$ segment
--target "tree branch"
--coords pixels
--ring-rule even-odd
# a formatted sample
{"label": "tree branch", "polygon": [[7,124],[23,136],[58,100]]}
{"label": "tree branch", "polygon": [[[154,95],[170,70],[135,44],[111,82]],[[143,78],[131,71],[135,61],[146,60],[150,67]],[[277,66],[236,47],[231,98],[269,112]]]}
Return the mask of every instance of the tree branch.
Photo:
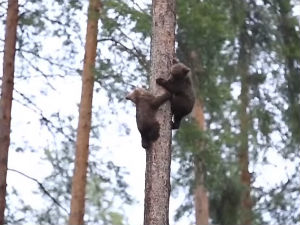
{"label": "tree branch", "polygon": [[[137,49],[132,42],[133,49],[132,49],[128,47],[124,44],[114,38],[101,38],[103,39],[99,39],[98,42],[109,41],[113,42],[115,45],[119,45],[120,47],[131,55],[133,55],[138,61],[141,66],[148,72],[150,71],[150,66],[149,62],[146,58],[141,52],[141,50]],[[129,40],[133,42],[129,37],[125,37]]]}
{"label": "tree branch", "polygon": [[15,101],[28,108],[34,112],[40,115],[40,121],[44,123],[55,138],[55,134],[54,134],[51,129],[53,129],[57,132],[62,134],[65,138],[67,138],[69,142],[73,143],[76,141],[68,136],[70,135],[65,134],[65,133],[62,128],[63,127],[58,127],[53,124],[45,115],[44,117],[42,110],[29,98],[22,93],[15,89],[13,90],[20,95],[23,99],[27,101],[27,103],[28,103],[33,106],[32,108],[20,101],[14,98]]}
{"label": "tree branch", "polygon": [[59,201],[55,199],[46,189],[42,183],[37,180],[37,179],[30,176],[24,173],[17,170],[8,168],[7,170],[10,171],[17,173],[35,182],[39,185],[39,187],[43,193],[47,195],[54,203],[55,204],[64,211],[68,214],[70,213],[58,202]]}

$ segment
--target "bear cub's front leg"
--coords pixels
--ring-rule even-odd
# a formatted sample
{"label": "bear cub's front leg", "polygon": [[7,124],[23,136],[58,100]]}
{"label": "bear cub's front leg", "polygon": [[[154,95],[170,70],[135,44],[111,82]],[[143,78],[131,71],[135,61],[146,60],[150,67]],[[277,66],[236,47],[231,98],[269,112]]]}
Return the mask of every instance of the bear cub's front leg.
{"label": "bear cub's front leg", "polygon": [[179,129],[181,119],[192,111],[194,105],[195,99],[194,91],[193,90],[191,78],[188,75],[190,70],[187,66],[180,62],[176,59],[174,59],[173,62],[174,63],[171,68],[170,76],[167,80],[163,78],[157,78],[156,83],[164,88],[171,93],[171,111],[174,116],[173,120],[172,129]]}

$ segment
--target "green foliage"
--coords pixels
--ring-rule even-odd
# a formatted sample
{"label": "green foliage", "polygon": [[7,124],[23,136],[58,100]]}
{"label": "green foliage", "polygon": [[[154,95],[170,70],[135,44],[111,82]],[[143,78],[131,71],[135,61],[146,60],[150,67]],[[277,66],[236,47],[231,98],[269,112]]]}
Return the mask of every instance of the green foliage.
{"label": "green foliage", "polygon": [[233,165],[231,161],[234,157],[232,157],[232,152],[236,144],[236,137],[231,133],[232,125],[229,118],[225,118],[224,111],[228,111],[233,102],[232,100],[230,82],[234,77],[233,73],[235,70],[229,63],[231,59],[228,44],[233,41],[234,31],[228,12],[228,2],[220,1],[177,1],[178,25],[178,32],[177,36],[178,44],[178,56],[191,67],[194,80],[194,85],[198,96],[202,101],[204,105],[204,109],[208,114],[209,120],[205,122],[209,128],[211,123],[216,128],[205,131],[201,131],[195,122],[183,123],[180,128],[175,137],[178,145],[176,149],[175,157],[179,157],[180,168],[178,172],[178,177],[175,181],[175,184],[189,187],[188,193],[185,201],[176,215],[177,219],[185,213],[184,210],[192,210],[193,202],[192,204],[193,189],[196,181],[194,179],[194,162],[195,158],[199,158],[202,165],[205,180],[205,185],[209,192],[209,196],[211,204],[211,215],[214,222],[225,222],[225,212],[232,220],[230,221],[236,221],[237,206],[236,202],[239,195],[238,190],[232,198],[234,199],[225,199],[231,197],[226,195],[237,188],[236,186],[224,185],[233,175],[227,173]]}
{"label": "green foliage", "polygon": [[[89,173],[87,182],[86,203],[86,209],[85,220],[90,224],[114,224],[116,225],[123,224],[124,218],[120,212],[115,207],[115,201],[120,201],[126,204],[132,204],[132,199],[126,192],[128,186],[124,179],[123,169],[115,166],[112,162],[106,162],[97,160],[90,160],[89,165]],[[65,143],[65,147],[59,151],[46,151],[47,158],[52,165],[53,171],[51,175],[46,178],[44,183],[47,187],[47,190],[67,208],[70,202],[72,167],[74,152],[71,143]],[[64,224],[63,220],[67,219],[64,212],[56,206],[51,205],[51,210],[46,207],[43,214],[39,213],[43,217],[39,217],[39,221],[44,218],[49,218],[48,224]]]}
{"label": "green foliage", "polygon": [[218,62],[215,61],[221,47],[224,43],[224,41],[233,37],[232,28],[229,23],[228,15],[224,6],[224,1],[205,1],[199,2],[190,0],[184,1],[177,0],[178,27],[177,38],[180,47],[180,43],[184,43],[184,49],[189,50],[195,49],[198,52],[200,52],[201,62],[205,70],[211,68],[207,65],[213,65]]}
{"label": "green foliage", "polygon": [[151,25],[150,6],[147,10],[136,9],[132,4],[131,6],[124,1],[112,0],[103,0],[103,7],[104,11],[102,15],[103,28],[108,32],[106,36],[112,35],[112,33],[119,29],[124,28],[124,24],[129,24],[133,23],[130,29],[131,32],[142,34],[143,38],[149,37],[151,32]]}
{"label": "green foliage", "polygon": [[210,197],[211,201],[210,202],[210,212],[215,224],[229,225],[236,224],[239,219],[241,195],[242,191],[242,187],[240,183],[239,177],[235,175],[230,175],[224,174],[218,177],[219,182],[215,188],[213,192],[211,192]]}
{"label": "green foliage", "polygon": [[184,145],[183,146],[187,148],[181,150],[185,151],[188,151],[192,153],[195,153],[199,151],[199,143],[201,143],[207,140],[207,136],[205,132],[200,130],[195,121],[191,122],[185,122],[181,125],[180,129],[181,128],[176,134],[177,140],[178,138],[179,143],[184,143]]}
{"label": "green foliage", "polygon": [[[198,47],[203,47],[210,42],[212,47],[215,44],[222,43],[226,38],[230,37],[230,25],[228,22],[228,14],[226,14],[226,10],[224,7],[224,1],[207,1],[199,2],[190,0],[184,1],[177,0],[178,26],[179,26],[178,35],[183,35],[188,43],[194,46],[197,44]],[[205,55],[206,58],[210,56]]]}
{"label": "green foliage", "polygon": [[194,85],[197,94],[203,101],[208,112],[220,112],[222,105],[231,99],[230,86],[229,80],[232,75],[230,72],[224,73],[228,67],[230,58],[223,53],[227,52],[226,45],[231,42],[234,36],[233,27],[230,23],[230,19],[226,1],[204,1],[200,2],[192,1],[177,1],[178,27],[177,37],[178,45],[177,54],[181,60],[187,64],[192,70]]}
{"label": "green foliage", "polygon": [[286,112],[286,116],[285,118],[292,134],[296,142],[300,142],[299,141],[298,137],[300,136],[300,115],[300,108],[298,103],[293,103],[295,104],[291,104]]}
{"label": "green foliage", "polygon": [[[147,82],[147,77],[149,74],[149,61],[148,56],[150,47],[145,42],[145,38],[150,44],[151,19],[149,11],[149,8],[142,9],[137,3],[125,1],[109,0],[102,1],[103,8],[101,12],[100,17],[102,24],[100,29],[99,50],[99,58],[96,67],[96,80],[106,89],[110,99],[117,98],[119,101],[124,100],[125,93],[134,86],[143,84],[144,86]],[[111,54],[104,54],[108,52]]]}
{"label": "green foliage", "polygon": [[[19,194],[17,190],[13,187],[12,189],[8,188],[6,198],[6,199],[5,220],[4,225],[15,224],[24,224],[29,222],[28,218],[32,209],[29,205],[24,202],[24,200],[19,198]],[[17,202],[17,207],[11,207],[16,204],[15,202]],[[20,211],[21,212],[23,213],[21,215]]]}
{"label": "green foliage", "polygon": [[117,225],[121,225],[125,224],[123,222],[124,219],[123,216],[118,213],[112,212],[110,214],[109,212],[110,219],[110,223],[108,224]]}
{"label": "green foliage", "polygon": [[182,123],[180,130],[176,134],[175,138],[177,142],[173,151],[174,152],[174,156],[180,164],[180,168],[174,178],[174,184],[175,186],[179,185],[183,187],[188,187],[188,192],[185,201],[177,211],[175,218],[177,220],[188,212],[192,211],[193,207],[193,192],[196,181],[192,179],[194,176],[194,164],[196,156],[200,160],[205,177],[205,185],[209,191],[210,211],[211,217],[216,224],[234,224],[238,221],[240,197],[242,187],[239,180],[237,167],[235,163],[230,162],[230,158],[227,159],[222,156],[221,147],[226,137],[221,138],[222,142],[214,141],[213,133],[208,131],[201,131],[195,121],[191,121]]}
{"label": "green foliage", "polygon": [[[285,88],[287,83],[282,82],[282,74],[274,62],[276,57],[282,61],[286,56],[295,57],[299,55],[297,38],[284,35],[289,38],[285,45],[279,37],[278,10],[273,11],[279,4],[285,2],[283,8],[287,12],[288,1],[264,1],[264,4],[253,1],[249,2],[232,0],[228,1],[213,0],[209,1],[177,0],[177,39],[178,45],[177,56],[192,69],[194,83],[197,95],[204,104],[204,110],[206,114],[207,132],[200,131],[194,122],[183,123],[180,129],[175,135],[174,158],[181,164],[173,184],[189,188],[185,201],[177,213],[177,218],[192,211],[193,206],[192,199],[194,164],[195,157],[200,157],[206,171],[205,184],[210,193],[212,218],[214,222],[222,224],[236,224],[239,219],[238,205],[241,189],[239,182],[238,169],[236,165],[239,133],[239,102],[235,96],[239,95],[232,88],[240,88],[239,74],[237,68],[239,48],[238,38],[243,24],[247,24],[246,28],[250,38],[250,42],[247,51],[251,51],[251,59],[248,66],[250,75],[248,80],[250,102],[248,109],[250,116],[248,135],[249,149],[252,150],[250,157],[254,164],[263,152],[275,146],[272,136],[276,132],[285,130],[284,125],[278,123],[283,119],[293,133],[297,135],[299,121],[297,104],[290,104],[284,118],[280,112],[285,111],[278,106],[286,105],[277,102],[274,93],[269,93],[268,88],[276,82],[270,78],[270,74],[275,74]],[[122,1],[107,1],[103,20],[104,34],[126,40],[123,44],[128,42],[122,32],[122,28],[128,25],[130,31],[138,33],[144,38],[149,37],[150,31],[150,13],[136,8],[133,4]],[[289,90],[282,88],[296,96],[298,88],[297,76],[293,76],[289,83]],[[295,20],[289,20],[291,30],[298,26]],[[262,217],[259,210],[255,223],[260,220],[264,224]],[[296,119],[288,122],[291,117]],[[296,97],[294,102],[299,102]],[[124,51],[123,47],[118,49]],[[276,55],[279,51],[281,55]]]}
{"label": "green foliage", "polygon": [[[41,94],[46,96],[49,89],[55,90],[57,82],[69,82],[68,76],[73,75],[77,76],[81,73],[83,42],[85,31],[82,25],[82,18],[86,18],[86,9],[82,11],[87,2],[75,0],[50,1],[29,1],[20,6],[20,16],[18,34],[18,53],[16,62],[16,78],[31,79],[30,82],[39,84]],[[55,138],[56,144],[48,140],[43,163],[49,163],[52,167],[51,174],[43,180],[45,188],[65,209],[69,209],[71,185],[71,178],[73,170],[75,130],[69,125],[74,123],[74,116],[70,116],[70,119],[62,120],[58,119],[59,113],[47,119],[45,115],[51,114],[51,103],[47,109],[47,113],[43,112],[35,103],[35,98],[29,98],[25,96],[32,96],[32,89],[24,86],[25,91],[21,94],[21,104],[28,105],[40,118],[42,126],[46,126]],[[125,219],[121,210],[122,206],[116,207],[116,201],[125,204],[132,204],[132,199],[127,193],[128,186],[124,179],[125,174],[122,168],[116,166],[111,162],[96,160],[91,160],[89,170],[89,178],[87,188],[87,210],[86,219],[88,224],[125,224]],[[31,208],[24,204],[15,205],[19,200],[13,201],[9,208],[7,221],[12,224],[30,223],[39,224],[66,224],[68,215],[65,211],[46,196],[39,192],[34,194],[44,197],[42,207],[37,209]],[[127,86],[121,85],[128,70],[128,60],[131,56],[121,57],[126,63],[122,68],[115,61],[111,62],[110,58],[118,58],[123,54],[116,54],[116,49],[121,52],[113,43],[109,54],[98,54],[103,58],[97,62],[96,75],[96,80],[103,83],[103,87],[115,98],[117,90],[126,91]],[[127,11],[121,11],[125,17],[127,12],[133,14],[127,21],[131,25],[129,19],[133,18],[138,22],[134,23],[140,26],[137,30],[141,31],[149,16],[129,7]],[[39,76],[43,78],[44,82],[33,80]],[[130,79],[138,81],[137,74]],[[122,27],[116,26],[112,27],[116,30]],[[19,88],[23,85],[17,81]],[[149,32],[146,27],[144,33]],[[43,100],[48,103],[48,98]],[[16,215],[14,209],[18,209]],[[134,69],[131,73],[137,72]]]}
{"label": "green foliage", "polygon": [[83,5],[82,1],[76,0],[69,0],[68,3],[70,8],[76,10],[82,10]]}
{"label": "green foliage", "polygon": [[[249,75],[247,79],[249,90],[248,96],[250,100],[247,110],[250,116],[248,135],[251,165],[256,165],[258,159],[267,151],[278,146],[272,138],[279,132],[285,140],[290,139],[290,135],[299,136],[299,99],[295,96],[299,95],[299,69],[293,70],[285,65],[299,65],[297,59],[299,55],[298,38],[299,32],[293,33],[299,26],[295,18],[290,18],[280,25],[280,12],[278,8],[281,3],[281,11],[290,16],[290,1],[265,1],[261,2],[253,1],[239,1],[235,0],[225,1],[216,0],[210,1],[177,0],[177,56],[192,69],[192,73],[197,96],[203,102],[207,127],[207,132],[200,131],[194,122],[183,123],[175,135],[174,158],[179,163],[180,167],[174,179],[174,192],[179,186],[188,187],[186,198],[176,215],[177,219],[193,210],[194,165],[194,159],[199,156],[205,170],[205,186],[209,189],[211,204],[211,215],[214,223],[223,224],[237,224],[240,216],[238,209],[242,190],[239,180],[237,162],[237,150],[239,146],[239,102],[237,91],[240,87],[240,76],[237,67],[240,44],[238,40],[242,25],[246,24],[246,31],[249,36],[249,45],[247,51],[252,52],[247,65]],[[150,27],[150,13],[139,10],[124,1],[107,1],[107,6],[103,24],[109,36],[125,38],[120,30],[125,26],[133,22],[129,27],[130,31],[139,33],[144,38],[149,37]],[[262,214],[271,209],[267,207],[267,210],[257,210],[253,224],[266,224]],[[276,90],[284,90],[281,95],[276,94],[268,89],[276,83],[283,85]],[[287,141],[279,145],[287,147],[295,154],[296,147]],[[289,35],[280,35],[281,27],[288,27]],[[282,70],[287,71],[292,70],[285,75],[295,75],[283,77]],[[278,205],[287,203],[283,201],[273,201]],[[287,125],[291,133],[285,133]],[[288,207],[281,210],[292,210]],[[256,188],[253,192],[258,193]],[[286,37],[285,44],[283,37]]]}
{"label": "green foliage", "polygon": [[[200,151],[201,161],[204,165],[206,178],[205,184],[209,191],[212,205],[211,211],[213,221],[218,224],[237,224],[240,216],[238,211],[241,189],[236,163],[239,144],[238,136],[240,132],[239,123],[239,101],[235,101],[231,94],[238,95],[232,91],[232,87],[239,87],[236,81],[240,82],[237,67],[240,43],[236,43],[242,27],[246,20],[246,27],[249,38],[249,45],[247,51],[251,54],[247,72],[252,75],[247,78],[247,84],[250,88],[247,94],[250,100],[247,110],[250,116],[249,121],[248,140],[251,159],[255,165],[257,159],[268,149],[277,146],[272,139],[277,132],[282,132],[282,136],[286,137],[285,129],[280,118],[284,118],[292,133],[297,135],[299,131],[299,109],[298,104],[289,104],[286,114],[279,103],[283,98],[278,101],[273,93],[268,90],[276,81],[270,79],[270,71],[273,71],[274,63],[274,51],[282,53],[286,57],[285,65],[290,65],[286,71],[294,73],[293,79],[286,76],[289,86],[284,82],[279,82],[294,101],[300,103],[296,97],[298,88],[299,69],[291,70],[291,65],[299,65],[296,58],[299,54],[298,41],[299,32],[293,33],[298,26],[292,18],[288,23],[282,24],[290,32],[275,40],[281,28],[278,22],[279,11],[271,11],[273,6],[284,3],[284,1],[275,1],[271,3],[272,7],[267,6],[253,2],[229,1],[183,1],[177,0],[178,16],[178,49],[179,57],[191,67],[196,86],[198,96],[204,104],[204,110],[206,114],[206,122],[208,129],[204,135],[193,126],[181,128],[177,133],[175,138],[179,146],[176,147],[176,156],[179,157],[180,167],[178,176],[182,176],[182,180],[176,179],[178,185],[193,185],[193,159]],[[263,224],[262,210],[256,216],[254,223],[259,221]],[[192,203],[185,203],[181,210],[192,210]],[[283,8],[287,11],[286,7],[289,1],[285,1]],[[283,74],[277,72],[277,79],[286,80],[278,77],[278,74]],[[284,146],[289,146],[289,142],[285,142]],[[280,44],[285,38],[285,44]],[[194,194],[189,189],[189,195]],[[187,201],[192,201],[192,198],[187,198]],[[184,215],[183,211],[177,215]],[[298,147],[294,148],[294,153]]]}
{"label": "green foliage", "polygon": [[[260,133],[261,131],[262,137],[265,137],[268,144],[270,141],[270,135],[273,131],[274,125],[275,123],[274,118],[276,115],[268,110],[260,104],[258,104],[257,107],[253,107],[252,116],[253,118],[257,118],[258,119],[258,123],[256,128],[254,123],[253,125],[252,123],[253,129],[254,130],[259,130]],[[254,132],[252,133],[256,133],[258,132]]]}
{"label": "green foliage", "polygon": [[[46,224],[52,225],[57,224],[66,224],[68,219],[68,209],[70,204],[71,194],[71,185],[73,172],[75,147],[74,141],[75,137],[75,130],[72,126],[74,118],[61,119],[58,114],[53,116],[52,120],[65,125],[62,130],[67,134],[69,139],[65,140],[64,137],[60,143],[61,136],[58,133],[56,136],[57,142],[55,146],[44,149],[43,163],[47,163],[50,166],[49,175],[41,182],[43,186],[38,192],[32,194],[43,197],[41,207],[37,208],[30,207],[31,203],[23,201],[18,194],[10,191],[9,194],[13,200],[8,202],[12,204],[10,204],[7,211],[7,221],[13,224],[23,223]],[[86,197],[86,207],[85,220],[87,224],[106,224],[123,225],[127,223],[122,211],[124,204],[132,204],[133,201],[127,192],[128,185],[125,180],[126,173],[123,168],[116,166],[112,161],[99,160],[99,152],[91,147],[91,156],[89,161],[88,174]],[[45,189],[52,197],[45,195]],[[92,136],[91,139],[95,138],[99,139],[99,136]],[[18,206],[13,205],[18,201]],[[98,132],[92,131],[93,135]],[[98,129],[97,126],[92,129]]]}
{"label": "green foliage", "polygon": [[[91,196],[87,199],[87,203],[89,206],[86,213],[87,220],[90,223],[97,224],[101,223],[101,224],[124,225],[124,216],[119,212],[113,210],[115,198],[107,199],[103,198],[107,193],[107,187],[102,187],[109,181],[106,179],[101,178],[103,177],[95,175],[96,176],[91,177],[88,182],[87,189],[87,196]],[[117,194],[116,192],[112,195]]]}
{"label": "green foliage", "polygon": [[22,27],[25,26],[31,26],[35,28],[36,29],[38,29],[36,33],[40,33],[41,31],[45,29],[45,24],[42,20],[42,16],[46,11],[45,9],[41,10],[42,9],[38,9],[22,14],[19,19],[19,23],[20,23]]}

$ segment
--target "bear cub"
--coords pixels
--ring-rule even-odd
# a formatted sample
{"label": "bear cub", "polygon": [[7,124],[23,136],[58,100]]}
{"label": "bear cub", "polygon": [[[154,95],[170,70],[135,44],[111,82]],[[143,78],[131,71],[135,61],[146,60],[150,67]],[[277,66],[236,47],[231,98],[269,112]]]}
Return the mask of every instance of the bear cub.
{"label": "bear cub", "polygon": [[163,87],[172,94],[171,99],[171,109],[173,117],[172,129],[179,129],[181,119],[192,111],[195,101],[195,95],[193,90],[191,78],[188,75],[191,69],[182,63],[180,63],[177,59],[173,59],[173,64],[171,70],[170,76],[167,80],[162,78],[157,78],[156,83]]}
{"label": "bear cub", "polygon": [[146,149],[150,147],[152,143],[158,139],[160,127],[158,122],[155,117],[157,111],[160,105],[161,105],[171,97],[171,94],[167,92],[160,96],[156,97],[146,90],[142,88],[138,88],[126,96],[126,100],[131,100],[136,106],[136,118],[138,130],[140,131],[142,140],[142,147]]}

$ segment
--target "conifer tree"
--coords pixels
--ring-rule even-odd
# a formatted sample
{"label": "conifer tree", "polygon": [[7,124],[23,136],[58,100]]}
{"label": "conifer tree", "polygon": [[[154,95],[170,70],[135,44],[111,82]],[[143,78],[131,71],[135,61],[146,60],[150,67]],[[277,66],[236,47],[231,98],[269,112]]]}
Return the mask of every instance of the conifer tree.
{"label": "conifer tree", "polygon": [[14,66],[15,62],[16,40],[17,34],[18,12],[18,0],[9,0],[8,3],[6,24],[5,35],[4,56],[3,61],[3,69],[2,84],[0,104],[0,224],[4,224],[4,217],[6,190],[7,165],[8,159],[8,152],[10,144],[11,115],[12,102],[13,98],[14,80]]}
{"label": "conifer tree", "polygon": [[100,8],[101,10],[100,0],[90,0],[89,3],[87,25],[86,41],[85,48],[84,65],[82,77],[82,87],[81,100],[79,110],[79,120],[78,124],[76,146],[75,165],[72,183],[72,190],[71,207],[69,221],[69,225],[80,225],[84,224],[83,220],[84,216],[86,181],[89,149],[89,137],[91,126],[92,102],[93,97],[94,75],[95,62],[97,45],[98,23]]}
{"label": "conifer tree", "polygon": [[[157,141],[153,143],[150,149],[146,150],[146,163],[145,186],[145,198],[144,221],[144,225],[169,225],[169,208],[170,186],[171,143],[171,119],[170,102],[162,105],[158,111],[156,116],[160,126],[160,136]],[[173,58],[175,55],[175,0],[162,0],[160,1],[152,0],[152,25],[151,60],[151,69],[150,88],[154,95],[159,95],[164,91],[163,88],[156,85],[156,79],[160,77],[166,79],[168,78]]]}

